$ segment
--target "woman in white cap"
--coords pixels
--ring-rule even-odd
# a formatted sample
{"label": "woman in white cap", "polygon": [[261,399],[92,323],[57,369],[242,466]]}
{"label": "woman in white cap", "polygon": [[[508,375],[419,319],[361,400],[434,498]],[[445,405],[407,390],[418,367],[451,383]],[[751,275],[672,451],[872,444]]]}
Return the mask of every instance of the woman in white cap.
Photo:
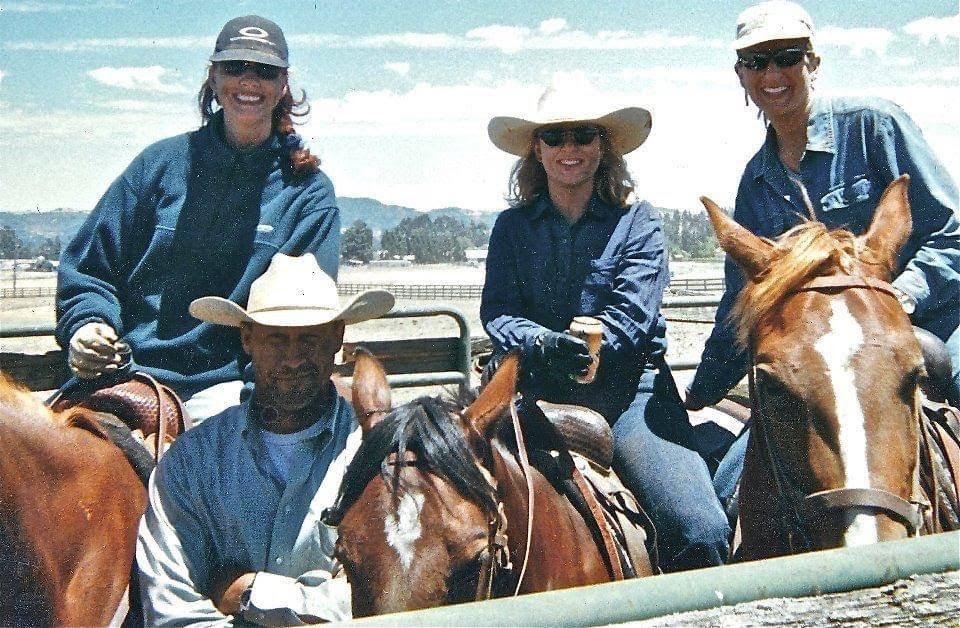
{"label": "woman in white cap", "polygon": [[[769,122],[765,143],[747,165],[738,189],[734,218],[757,235],[773,238],[811,216],[831,228],[843,227],[861,235],[869,225],[877,202],[887,185],[903,173],[910,174],[909,199],[912,210],[913,234],[901,252],[893,283],[912,322],[945,342],[953,365],[953,386],[960,386],[960,224],[957,188],[909,116],[895,104],[878,98],[827,98],[814,95],[814,81],[822,61],[815,51],[812,18],[798,4],[775,0],[754,5],[739,15],[734,46],[738,58],[734,67],[747,98],[756,104]],[[699,368],[687,394],[686,405],[692,410],[717,401],[747,374],[748,356],[737,349],[727,316],[745,281],[740,271],[729,259],[726,268],[727,287],[716,316],[716,325],[705,347]]]}
{"label": "woman in white cap", "polygon": [[208,74],[197,99],[204,124],[198,130],[161,141],[145,149],[110,187],[61,257],[57,298],[57,340],[68,352],[68,364],[78,379],[103,381],[123,367],[130,347],[133,368],[147,372],[186,398],[188,411],[197,420],[238,402],[244,360],[237,331],[192,320],[186,309],[195,297],[214,294],[244,304],[252,281],[263,273],[274,253],[314,254],[325,272],[335,277],[338,269],[340,219],[331,183],[293,129],[292,117],[306,113],[306,95],[294,101],[288,83],[288,48],[280,27],[259,15],[231,19],[218,35]]}
{"label": "woman in white cap", "polygon": [[[661,222],[656,209],[646,202],[628,202],[634,187],[622,156],[643,144],[652,126],[649,111],[631,106],[605,115],[573,110],[574,96],[548,91],[534,120],[498,116],[489,122],[489,136],[497,147],[520,158],[511,175],[511,207],[499,216],[491,234],[480,316],[497,354],[520,350],[524,367],[520,387],[524,397],[586,406],[600,412],[614,428],[614,468],[655,522],[662,569],[679,570],[720,564],[726,558],[729,528],[704,461],[694,449],[690,424],[664,356],[666,348],[665,323],[659,307],[668,279]],[[575,381],[592,362],[585,342],[564,333],[576,316],[594,317],[602,327],[599,367],[592,383],[581,384]]]}

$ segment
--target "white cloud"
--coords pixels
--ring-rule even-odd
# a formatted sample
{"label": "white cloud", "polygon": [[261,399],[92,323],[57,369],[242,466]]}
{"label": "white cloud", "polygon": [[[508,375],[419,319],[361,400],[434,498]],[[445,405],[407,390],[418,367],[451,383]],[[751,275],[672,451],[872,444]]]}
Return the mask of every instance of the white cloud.
{"label": "white cloud", "polygon": [[86,73],[96,81],[104,85],[130,90],[147,91],[164,94],[186,93],[190,90],[183,86],[169,83],[164,80],[175,77],[177,73],[160,66],[150,66],[146,67],[101,67]]}
{"label": "white cloud", "polygon": [[387,62],[384,64],[384,68],[401,76],[407,76],[409,73],[411,68],[411,64],[407,62]]}
{"label": "white cloud", "polygon": [[111,49],[155,49],[159,48],[170,49],[212,49],[214,42],[214,37],[195,37],[183,36],[177,37],[100,38],[95,38],[66,41],[6,41],[0,45],[4,49],[14,51],[45,51],[58,52],[99,51]]}
{"label": "white cloud", "polygon": [[563,18],[550,18],[552,19],[545,20],[541,22],[538,29],[541,33],[549,35],[567,29],[568,25],[567,20]]}
{"label": "white cloud", "polygon": [[[351,37],[328,33],[291,35],[288,39],[291,47],[298,49],[376,49],[399,48],[427,50],[462,49],[499,50],[508,54],[524,50],[624,50],[678,48],[693,46],[726,49],[725,41],[690,35],[674,35],[667,32],[652,31],[640,33],[626,30],[588,32],[569,28],[567,21],[562,18],[551,18],[540,23],[537,28],[496,24],[475,28],[463,34],[409,32]],[[69,52],[120,49],[211,49],[214,42],[214,37],[166,37],[95,38],[59,41],[3,41],[0,48],[12,51],[40,51]]]}
{"label": "white cloud", "polygon": [[919,71],[913,74],[911,78],[918,81],[929,81],[941,83],[957,85],[960,80],[960,67],[955,66],[951,67],[944,67],[937,69]]}
{"label": "white cloud", "polygon": [[617,73],[619,77],[626,80],[644,80],[657,83],[707,84],[728,86],[737,84],[737,77],[731,66],[726,68],[688,67],[659,66],[638,68],[627,68]]}
{"label": "white cloud", "polygon": [[935,39],[941,44],[945,44],[952,40],[960,39],[960,14],[948,17],[926,17],[910,22],[903,27],[903,31],[910,35],[917,36],[924,45]]}
{"label": "white cloud", "polygon": [[849,48],[854,56],[862,56],[864,52],[869,50],[878,56],[884,56],[888,47],[894,36],[891,31],[880,28],[845,28],[833,26],[828,26],[819,30],[814,38],[815,45],[819,46],[823,44]]}
{"label": "white cloud", "polygon": [[25,1],[21,2],[5,3],[0,7],[2,11],[14,13],[53,13],[82,10],[87,11],[98,9],[117,9],[124,8],[123,4],[116,2],[88,2],[80,4],[68,4],[53,2],[36,2]]}
{"label": "white cloud", "polygon": [[2,81],[6,74],[3,70],[0,70],[0,84],[2,84]]}

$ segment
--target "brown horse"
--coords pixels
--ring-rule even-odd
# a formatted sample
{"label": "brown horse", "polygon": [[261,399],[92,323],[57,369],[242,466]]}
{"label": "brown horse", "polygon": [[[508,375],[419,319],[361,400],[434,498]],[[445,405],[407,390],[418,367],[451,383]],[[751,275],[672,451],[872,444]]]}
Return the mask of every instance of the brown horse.
{"label": "brown horse", "polygon": [[[514,403],[518,358],[507,358],[481,393],[471,404],[424,397],[390,412],[390,392],[382,369],[373,357],[359,355],[354,373],[353,403],[363,430],[363,442],[346,474],[336,505],[323,516],[328,524],[341,524],[336,551],[351,583],[355,617],[429,607],[501,595],[550,590],[613,580],[612,570],[585,520],[554,485],[535,460],[528,466],[518,452],[512,429],[511,412]],[[638,575],[650,575],[649,557],[645,565],[637,565]],[[533,493],[533,512],[528,511],[530,489]],[[565,450],[555,458],[564,460]]]}
{"label": "brown horse", "polygon": [[930,500],[921,488],[921,403],[918,386],[925,375],[921,353],[910,322],[888,282],[900,251],[912,229],[907,193],[908,178],[904,175],[885,190],[867,234],[857,237],[844,230],[829,232],[821,223],[809,222],[794,228],[775,242],[757,237],[725,215],[710,199],[702,198],[723,249],[742,267],[748,281],[731,315],[741,344],[751,351],[753,422],[741,484],[742,557],[749,560],[812,549],[862,545],[938,529],[928,514]]}
{"label": "brown horse", "polygon": [[52,412],[0,372],[0,625],[106,625],[123,617],[125,591],[129,582],[138,525],[146,503],[144,488],[122,452],[108,440],[88,411],[77,409],[61,413]]}

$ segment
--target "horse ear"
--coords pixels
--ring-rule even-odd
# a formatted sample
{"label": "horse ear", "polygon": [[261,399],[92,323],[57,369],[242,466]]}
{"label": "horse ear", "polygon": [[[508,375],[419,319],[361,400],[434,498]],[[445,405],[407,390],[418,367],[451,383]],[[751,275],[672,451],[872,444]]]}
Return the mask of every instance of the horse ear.
{"label": "horse ear", "polygon": [[891,273],[895,266],[898,253],[907,241],[912,231],[912,220],[908,197],[909,175],[904,174],[891,183],[884,192],[879,201],[867,233],[859,238],[861,245],[876,254],[879,262]]}
{"label": "horse ear", "polygon": [[391,410],[391,393],[385,371],[379,360],[363,347],[357,347],[354,352],[354,363],[352,393],[352,404],[364,436]]}
{"label": "horse ear", "polygon": [[716,234],[720,247],[736,261],[750,278],[754,278],[764,270],[767,266],[772,245],[754,234],[725,214],[715,202],[705,196],[699,197],[707,212]]}
{"label": "horse ear", "polygon": [[513,352],[504,359],[491,379],[474,402],[463,411],[462,415],[480,435],[486,434],[488,429],[502,414],[514,399],[520,359],[518,352]]}

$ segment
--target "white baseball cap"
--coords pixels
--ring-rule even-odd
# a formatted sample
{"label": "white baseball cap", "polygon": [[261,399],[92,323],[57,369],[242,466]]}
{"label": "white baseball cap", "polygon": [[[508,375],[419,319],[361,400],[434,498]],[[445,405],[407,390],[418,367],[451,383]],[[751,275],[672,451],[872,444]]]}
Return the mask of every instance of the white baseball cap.
{"label": "white baseball cap", "polygon": [[745,9],[738,17],[735,40],[733,46],[735,50],[741,50],[763,42],[792,39],[812,39],[814,30],[812,18],[799,4],[785,0],[768,0]]}

